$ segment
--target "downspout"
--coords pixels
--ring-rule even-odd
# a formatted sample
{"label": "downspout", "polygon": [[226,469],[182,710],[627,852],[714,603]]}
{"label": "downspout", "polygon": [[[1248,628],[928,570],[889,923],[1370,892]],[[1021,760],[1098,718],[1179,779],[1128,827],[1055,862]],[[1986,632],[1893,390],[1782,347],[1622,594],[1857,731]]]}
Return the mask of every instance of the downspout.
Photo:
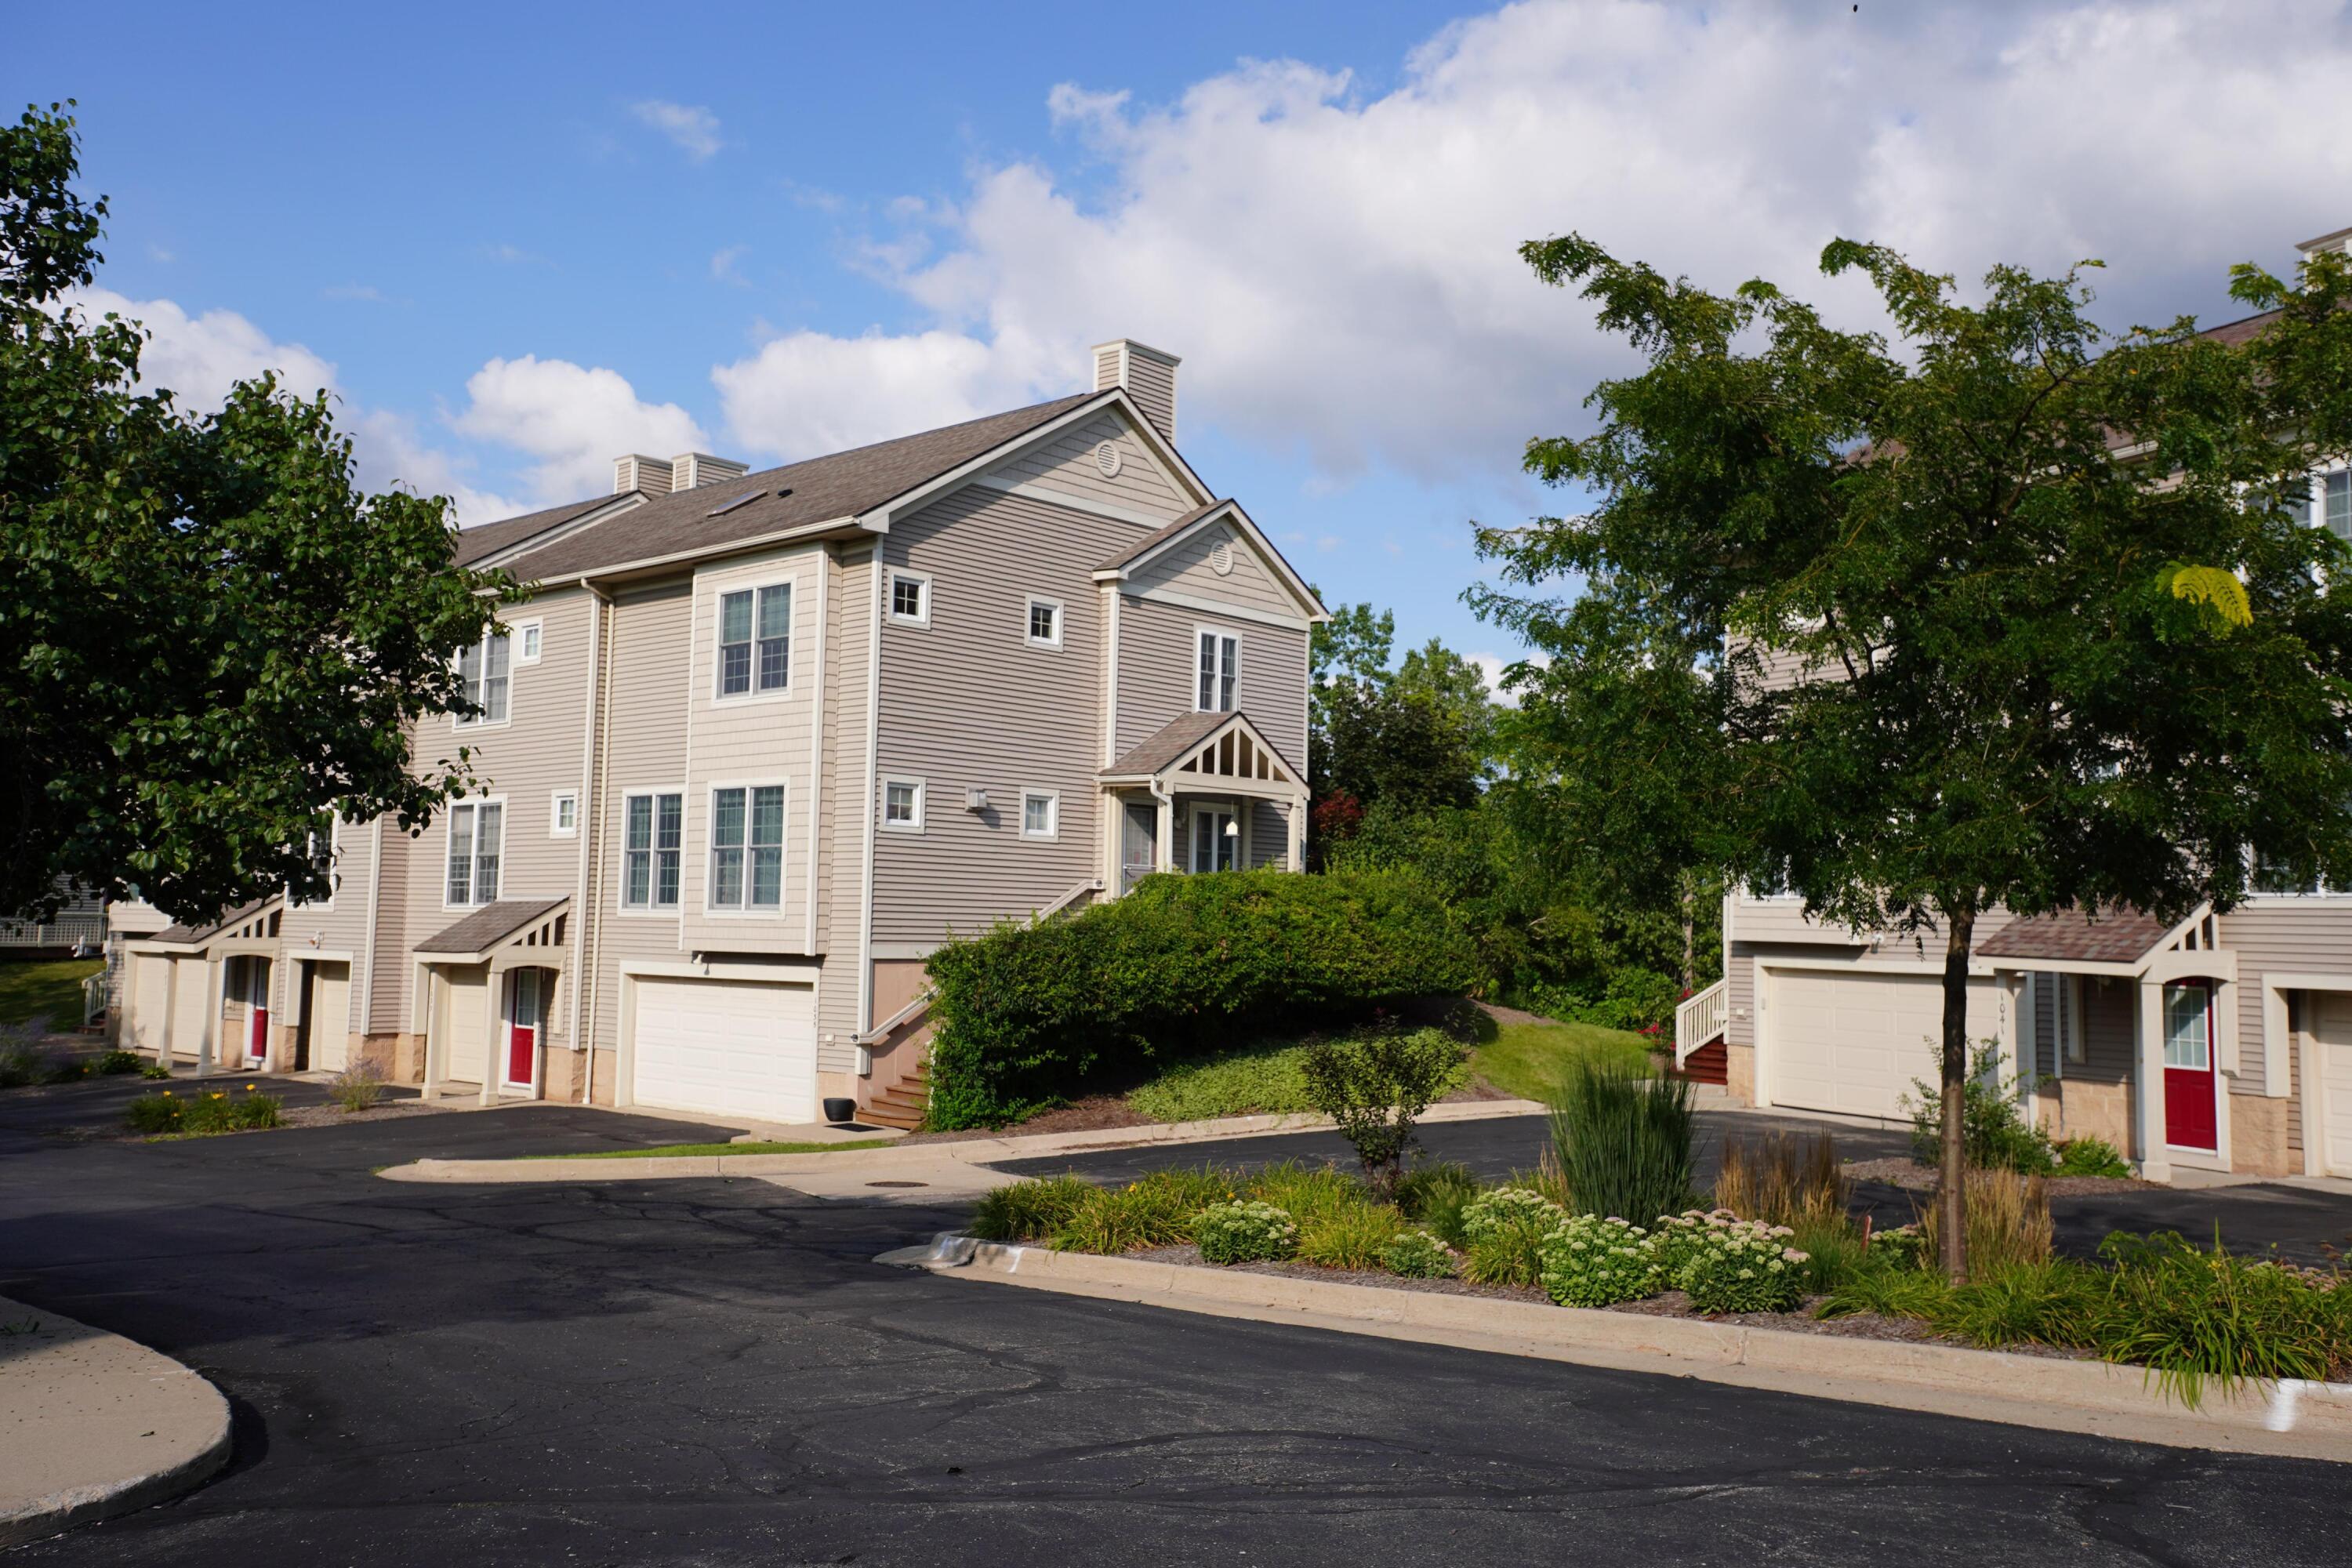
{"label": "downspout", "polygon": [[872,973],[877,834],[876,792],[878,779],[879,698],[885,574],[884,538],[877,537],[872,553],[867,684],[868,721],[863,832],[863,866],[856,1031],[862,1037],[872,1026],[873,985]]}
{"label": "downspout", "polygon": [[808,800],[808,850],[804,863],[806,888],[803,952],[811,957],[817,953],[818,897],[824,771],[823,738],[826,686],[826,645],[827,617],[834,558],[830,548],[820,543],[814,556],[817,581],[814,658],[811,689],[812,702]]}
{"label": "downspout", "polygon": [[583,576],[579,584],[591,595],[591,645],[583,729],[583,795],[578,823],[580,835],[579,901],[575,907],[574,950],[575,982],[572,987],[571,1036],[572,1048],[583,1054],[579,1104],[592,1104],[594,1044],[583,1030],[584,990],[586,1028],[593,1032],[597,989],[596,963],[601,952],[602,897],[601,833],[602,804],[608,770],[608,749],[600,744],[599,719],[608,635],[604,626],[612,599],[604,591]]}

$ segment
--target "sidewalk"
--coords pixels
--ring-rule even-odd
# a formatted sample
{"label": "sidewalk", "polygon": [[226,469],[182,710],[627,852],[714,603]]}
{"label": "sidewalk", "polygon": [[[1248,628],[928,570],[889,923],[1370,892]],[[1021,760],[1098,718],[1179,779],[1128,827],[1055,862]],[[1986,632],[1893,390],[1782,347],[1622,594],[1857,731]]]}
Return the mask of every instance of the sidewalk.
{"label": "sidewalk", "polygon": [[[1217,1142],[1237,1137],[1329,1131],[1331,1120],[1313,1113],[1232,1117],[1200,1121],[935,1142],[825,1153],[619,1158],[423,1160],[378,1173],[387,1180],[409,1182],[534,1184],[708,1178],[717,1176],[767,1178],[820,1195],[887,1196],[893,1189],[872,1184],[884,1180],[920,1181],[926,1198],[978,1194],[1018,1178],[984,1168],[997,1162],[1086,1151]],[[1419,1120],[1424,1125],[1543,1114],[1546,1108],[1537,1101],[1504,1100],[1448,1102],[1431,1107]]]}
{"label": "sidewalk", "polygon": [[127,1339],[0,1297],[0,1549],[43,1538],[80,1523],[136,1510],[202,1483],[226,1464],[230,1453],[230,1411],[217,1389],[184,1365]]}

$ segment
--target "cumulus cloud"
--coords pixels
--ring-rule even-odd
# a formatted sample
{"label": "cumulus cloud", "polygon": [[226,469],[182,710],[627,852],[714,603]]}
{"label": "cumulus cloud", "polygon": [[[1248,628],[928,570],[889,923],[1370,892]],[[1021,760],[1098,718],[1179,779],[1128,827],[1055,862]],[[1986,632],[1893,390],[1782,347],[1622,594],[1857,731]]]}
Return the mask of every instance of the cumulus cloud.
{"label": "cumulus cloud", "polygon": [[719,120],[707,107],[684,105],[659,100],[647,100],[631,105],[631,112],[641,122],[664,135],[695,162],[703,162],[716,154],[722,147]]}
{"label": "cumulus cloud", "polygon": [[687,411],[674,404],[641,401],[629,381],[614,370],[527,355],[515,359],[491,359],[467,381],[467,405],[452,421],[462,435],[508,447],[535,459],[526,476],[537,499],[551,501],[592,495],[610,486],[612,459],[635,451],[660,457],[709,447],[703,430]]}
{"label": "cumulus cloud", "polygon": [[1343,74],[1293,61],[1247,62],[1154,106],[1102,85],[1057,86],[1046,112],[1089,156],[1083,184],[1034,161],[982,169],[953,208],[911,207],[904,230],[874,237],[863,255],[929,319],[909,332],[783,337],[715,374],[728,427],[746,445],[792,454],[1082,386],[1089,342],[1129,334],[1183,354],[1185,418],[1277,450],[1303,450],[1322,475],[1346,478],[1383,464],[1429,480],[1508,471],[1528,436],[1574,426],[1591,383],[1631,363],[1575,299],[1538,286],[1516,254],[1521,241],[1570,229],[1719,289],[1766,274],[1854,321],[1876,319],[1859,279],[1825,283],[1813,271],[1822,244],[1840,235],[1885,240],[1969,279],[2002,258],[2049,269],[2099,256],[2106,315],[2116,323],[2227,308],[2219,284],[2228,263],[2252,256],[2284,265],[2292,240],[2348,221],[2335,203],[2352,184],[2352,100],[2333,89],[2352,68],[2352,30],[2340,0],[2170,0],[1976,8],[1693,7],[1627,0],[1524,4],[1445,28],[1412,54],[1393,90],[1369,95]]}

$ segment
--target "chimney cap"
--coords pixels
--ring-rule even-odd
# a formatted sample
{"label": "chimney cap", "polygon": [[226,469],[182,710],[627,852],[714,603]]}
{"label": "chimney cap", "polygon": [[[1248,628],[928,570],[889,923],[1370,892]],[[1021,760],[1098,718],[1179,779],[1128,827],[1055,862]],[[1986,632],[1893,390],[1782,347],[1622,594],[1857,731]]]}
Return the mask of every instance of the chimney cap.
{"label": "chimney cap", "polygon": [[2347,240],[2352,240],[2352,227],[2347,227],[2310,239],[2299,242],[2296,247],[2299,251],[2306,255],[2321,250],[2347,248]]}
{"label": "chimney cap", "polygon": [[1095,344],[1091,352],[1098,353],[1107,349],[1125,351],[1131,354],[1139,353],[1160,361],[1172,367],[1182,363],[1181,356],[1129,338],[1116,338]]}
{"label": "chimney cap", "polygon": [[642,454],[627,454],[614,458],[613,493],[616,495],[639,492],[654,495],[670,494],[673,486],[673,465],[667,461]]}
{"label": "chimney cap", "polygon": [[748,472],[748,465],[740,461],[724,458],[707,453],[692,451],[677,455],[670,462],[674,489],[686,490],[740,479]]}

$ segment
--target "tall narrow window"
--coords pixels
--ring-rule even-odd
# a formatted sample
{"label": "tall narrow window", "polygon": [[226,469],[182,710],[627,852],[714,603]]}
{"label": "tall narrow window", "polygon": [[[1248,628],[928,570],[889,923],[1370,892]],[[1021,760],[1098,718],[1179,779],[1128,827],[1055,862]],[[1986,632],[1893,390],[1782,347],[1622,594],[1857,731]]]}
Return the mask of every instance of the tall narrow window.
{"label": "tall narrow window", "polygon": [[507,635],[488,635],[481,642],[459,650],[458,668],[462,697],[478,711],[457,719],[457,724],[504,723],[509,716],[511,644]]}
{"label": "tall narrow window", "polygon": [[710,904],[715,908],[770,910],[781,908],[785,790],[780,785],[723,788],[714,792]]}
{"label": "tall narrow window", "polygon": [[719,691],[721,696],[740,694],[751,689],[753,592],[746,590],[723,594],[720,598],[719,629]]}
{"label": "tall narrow window", "polygon": [[790,584],[778,584],[759,589],[756,647],[756,686],[761,692],[783,689],[788,684],[792,595]]}
{"label": "tall narrow window", "polygon": [[713,797],[711,884],[711,904],[720,908],[741,908],[743,900],[746,790],[740,788],[715,790]]}
{"label": "tall narrow window", "polygon": [[484,803],[478,808],[475,847],[475,902],[492,903],[499,896],[502,839],[502,804]]}
{"label": "tall narrow window", "polygon": [[719,694],[724,696],[785,689],[789,679],[789,647],[792,600],[789,584],[727,593],[720,596],[719,679]]}
{"label": "tall narrow window", "polygon": [[784,822],[784,789],[781,786],[761,786],[752,788],[750,818],[751,872],[750,904],[756,909],[781,908]]}
{"label": "tall narrow window", "polygon": [[448,837],[444,902],[454,907],[494,902],[499,895],[502,838],[502,802],[466,802],[452,807],[448,818]]}
{"label": "tall narrow window", "polygon": [[305,904],[327,904],[332,901],[335,880],[334,818],[331,813],[319,816],[306,837],[305,854],[314,879],[314,888],[295,901]]}
{"label": "tall narrow window", "polygon": [[452,808],[449,815],[445,903],[451,905],[467,905],[472,902],[472,872],[474,805],[461,805]]}
{"label": "tall narrow window", "polygon": [[1196,710],[1202,711],[1232,711],[1235,707],[1238,659],[1238,637],[1204,628],[1199,633]]}
{"label": "tall narrow window", "polygon": [[2352,542],[2352,471],[2339,470],[2325,476],[2323,486],[2325,523],[2329,530],[2348,542]]}
{"label": "tall narrow window", "polygon": [[682,837],[682,795],[674,793],[631,795],[625,799],[623,907],[635,909],[677,909],[678,901]]}

